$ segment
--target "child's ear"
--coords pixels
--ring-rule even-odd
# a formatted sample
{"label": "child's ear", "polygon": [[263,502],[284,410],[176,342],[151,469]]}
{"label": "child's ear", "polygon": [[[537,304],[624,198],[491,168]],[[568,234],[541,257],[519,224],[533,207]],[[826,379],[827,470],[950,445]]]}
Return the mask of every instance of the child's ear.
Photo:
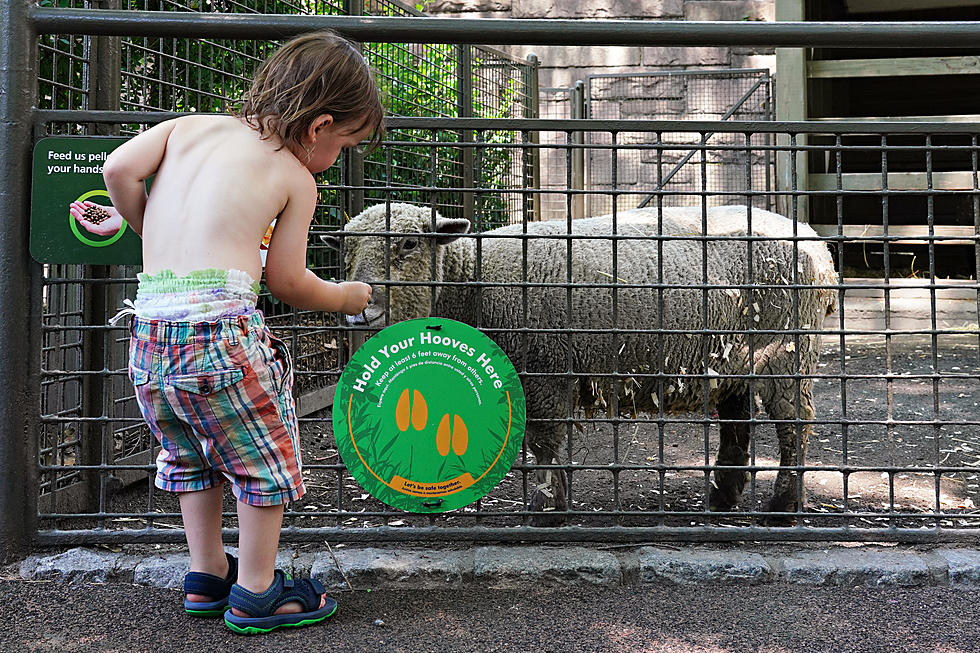
{"label": "child's ear", "polygon": [[321,114],[314,119],[310,126],[307,134],[311,142],[315,142],[318,136],[320,131],[332,125],[334,121],[332,116],[329,114]]}

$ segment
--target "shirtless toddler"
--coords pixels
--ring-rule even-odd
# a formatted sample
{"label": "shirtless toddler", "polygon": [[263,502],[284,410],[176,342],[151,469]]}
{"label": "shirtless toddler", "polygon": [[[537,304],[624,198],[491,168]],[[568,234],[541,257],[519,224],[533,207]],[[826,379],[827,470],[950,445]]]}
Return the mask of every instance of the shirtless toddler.
{"label": "shirtless toddler", "polygon": [[[330,283],[306,269],[308,233],[318,196],[314,175],[332,166],[341,151],[369,140],[375,145],[383,134],[383,112],[372,73],[357,48],[331,31],[300,36],[286,44],[262,65],[237,115],[190,115],[159,124],[118,147],[105,162],[104,177],[114,207],[142,239],[143,272],[139,274],[129,367],[140,409],[162,447],[157,462],[156,487],[178,493],[192,563],[185,581],[185,610],[195,616],[223,616],[229,629],[249,634],[322,621],[337,608],[317,580],[292,578],[274,566],[284,505],[304,495],[289,352],[270,331],[255,303],[262,271],[259,246],[273,219],[276,223],[266,259],[265,284],[275,297],[299,309],[358,314],[367,304],[372,288],[360,282]],[[224,552],[221,537],[222,490],[226,480],[233,486],[239,520],[239,559]],[[144,182],[152,176],[152,189],[147,195]]]}

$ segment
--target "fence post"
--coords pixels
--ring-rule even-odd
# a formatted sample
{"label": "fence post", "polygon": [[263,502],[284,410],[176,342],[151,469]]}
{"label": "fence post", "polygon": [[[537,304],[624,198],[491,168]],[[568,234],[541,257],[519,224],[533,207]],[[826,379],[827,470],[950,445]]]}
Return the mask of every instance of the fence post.
{"label": "fence post", "polygon": [[[121,107],[121,72],[122,66],[121,37],[91,37],[89,69],[89,105],[91,109],[118,111]],[[90,330],[84,335],[83,370],[115,369],[126,364],[128,348],[126,343],[116,343],[111,331]],[[83,427],[83,464],[101,465],[119,463],[116,459],[114,431],[115,425],[110,422],[95,422]],[[105,324],[110,312],[122,305],[123,293],[120,284],[94,283],[85,294],[84,307],[84,325]],[[104,375],[85,376],[83,383],[83,415],[90,417],[111,416],[114,397],[118,396],[116,381]],[[126,480],[145,478],[145,473],[133,472],[110,474],[99,472],[86,479],[86,501],[90,509],[97,509],[103,486],[110,491],[119,490]],[[89,278],[95,280],[125,277],[119,267],[97,265],[88,267]],[[98,135],[119,135],[119,125],[93,124],[88,127],[88,133]],[[101,0],[98,6],[102,9],[121,9],[121,0]],[[142,460],[128,462],[145,464],[151,462],[149,455]],[[172,99],[166,99],[163,107],[169,107]]]}
{"label": "fence post", "polygon": [[[529,64],[525,67],[526,74],[525,84],[528,100],[525,109],[525,118],[539,118],[539,58],[535,53],[529,53],[526,58]],[[540,163],[541,158],[537,149],[530,149],[530,174],[532,188],[539,189],[541,184]],[[531,195],[532,202],[531,215],[534,220],[541,220],[541,200],[540,193],[536,192]],[[536,144],[540,142],[539,132],[529,132],[529,143]]]}
{"label": "fence post", "polygon": [[[365,171],[365,156],[356,149],[351,149],[346,156],[346,173],[348,186],[364,187]],[[365,206],[365,192],[361,190],[349,191],[345,208],[349,217],[354,217],[363,211]],[[364,0],[344,0],[342,12],[350,16],[360,16],[364,14]],[[363,45],[357,44],[359,48],[363,53]],[[343,228],[343,222],[338,227]]]}
{"label": "fence post", "polygon": [[[457,114],[459,118],[474,117],[474,110],[472,55],[472,45],[462,44],[458,46],[457,85]],[[475,183],[474,168],[474,148],[464,146],[461,151],[462,173],[462,183],[465,188],[473,188]],[[475,220],[475,201],[473,192],[463,192],[463,216],[473,224]],[[474,130],[461,130],[458,137],[462,143],[469,143],[475,140]]]}
{"label": "fence post", "polygon": [[[571,158],[572,172],[572,189],[585,190],[585,164],[584,133],[580,131],[574,131],[571,136],[573,149]],[[570,94],[571,107],[570,118],[575,119],[585,119],[585,101],[584,80],[577,80]],[[578,194],[572,198],[572,219],[585,218],[585,194]]]}
{"label": "fence post", "polygon": [[0,221],[0,308],[0,417],[0,558],[8,560],[24,552],[36,532],[37,466],[33,453],[37,434],[40,351],[39,288],[39,267],[29,254],[30,178],[33,137],[33,113],[37,92],[37,39],[29,13],[33,0],[7,0],[0,15],[0,117],[0,203],[8,219]]}

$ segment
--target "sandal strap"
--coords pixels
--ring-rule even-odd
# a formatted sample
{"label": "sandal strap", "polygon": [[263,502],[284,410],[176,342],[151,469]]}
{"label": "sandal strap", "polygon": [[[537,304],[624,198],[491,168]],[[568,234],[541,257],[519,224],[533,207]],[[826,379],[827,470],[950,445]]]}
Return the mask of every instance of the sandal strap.
{"label": "sandal strap", "polygon": [[237,584],[232,586],[229,598],[229,605],[255,618],[272,616],[278,608],[287,603],[299,601],[305,613],[319,609],[322,594],[326,591],[324,587],[318,580],[309,578],[295,580],[278,568],[275,572],[275,579],[268,589],[261,593],[253,593]]}
{"label": "sandal strap", "polygon": [[196,594],[213,597],[215,599],[220,599],[228,596],[232,587],[237,580],[238,568],[238,559],[226,552],[229,568],[227,576],[222,578],[212,574],[201,572],[188,572],[184,578],[184,594]]}

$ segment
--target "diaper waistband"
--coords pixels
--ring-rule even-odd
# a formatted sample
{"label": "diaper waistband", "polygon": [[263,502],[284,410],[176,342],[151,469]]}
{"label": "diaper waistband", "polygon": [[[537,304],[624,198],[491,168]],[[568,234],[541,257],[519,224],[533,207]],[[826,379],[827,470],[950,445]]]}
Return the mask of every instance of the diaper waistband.
{"label": "diaper waistband", "polygon": [[253,329],[263,330],[267,328],[262,311],[256,310],[250,314],[220,319],[206,322],[189,322],[148,319],[135,317],[132,326],[132,334],[135,339],[157,344],[175,345],[224,339],[235,345],[239,338],[246,335]]}

